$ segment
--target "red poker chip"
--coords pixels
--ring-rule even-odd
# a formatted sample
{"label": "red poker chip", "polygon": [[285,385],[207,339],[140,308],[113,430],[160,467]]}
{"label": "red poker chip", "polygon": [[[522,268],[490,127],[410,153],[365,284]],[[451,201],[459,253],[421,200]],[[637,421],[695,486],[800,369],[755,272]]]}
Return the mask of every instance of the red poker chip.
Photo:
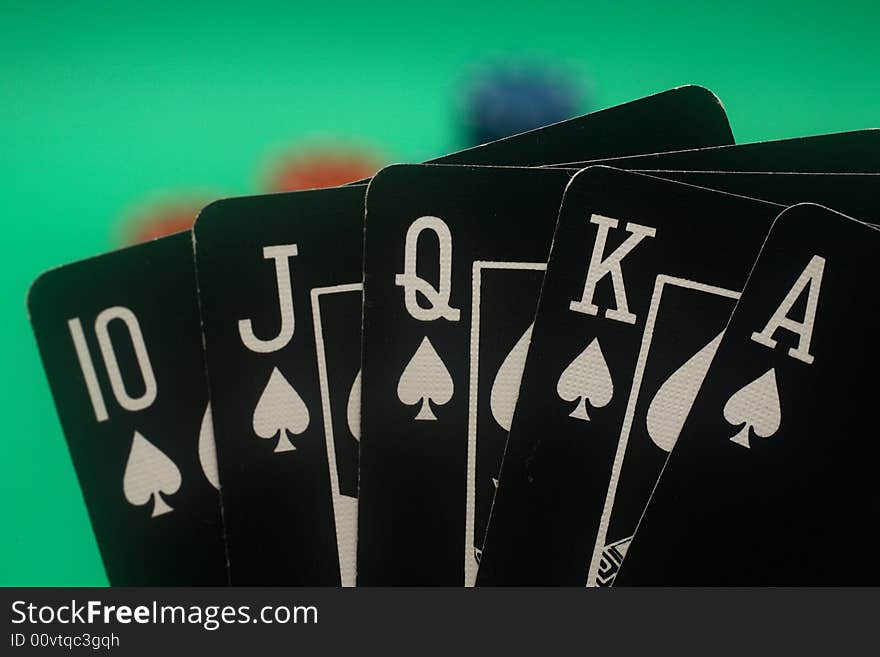
{"label": "red poker chip", "polygon": [[271,167],[267,177],[266,188],[273,192],[295,191],[340,186],[373,176],[380,167],[378,159],[366,152],[347,149],[315,149],[297,154],[288,155],[281,158]]}

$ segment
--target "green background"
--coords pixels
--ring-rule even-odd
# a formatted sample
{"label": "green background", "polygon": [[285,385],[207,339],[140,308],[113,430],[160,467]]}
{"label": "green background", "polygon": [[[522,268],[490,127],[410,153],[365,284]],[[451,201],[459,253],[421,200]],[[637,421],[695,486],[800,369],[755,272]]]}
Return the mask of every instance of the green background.
{"label": "green background", "polygon": [[871,0],[838,3],[743,1],[699,7],[691,0],[592,2],[337,2],[318,3],[324,11],[296,8],[296,3],[147,3],[150,9],[134,9],[123,3],[3,2],[0,8],[0,218],[4,222],[0,264],[0,364],[4,428],[0,468],[0,585],[90,585],[107,583],[26,318],[24,300],[29,282],[42,270],[115,247],[121,218],[146,199],[184,192],[217,195],[253,194],[267,160],[290,144],[351,141],[379,151],[385,161],[418,161],[461,147],[455,102],[463,81],[478,65],[513,58],[554,62],[589,81],[594,107],[605,107],[687,82],[706,84],[724,100],[738,142],[876,126],[880,104],[878,24],[880,5]]}

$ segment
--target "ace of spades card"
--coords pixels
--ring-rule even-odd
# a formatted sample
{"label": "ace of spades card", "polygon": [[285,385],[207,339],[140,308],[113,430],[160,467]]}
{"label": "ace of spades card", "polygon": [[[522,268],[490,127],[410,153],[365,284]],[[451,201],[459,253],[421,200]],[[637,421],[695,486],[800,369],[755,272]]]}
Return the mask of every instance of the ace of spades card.
{"label": "ace of spades card", "polygon": [[560,199],[571,174],[563,170],[415,165],[399,165],[380,171],[369,187],[366,210],[362,432],[360,462],[358,584],[472,584],[505,441],[517,395],[534,312]]}
{"label": "ace of spades card", "polygon": [[[632,520],[622,511],[633,501],[638,514],[684,419],[763,237],[782,206],[605,167],[592,167],[577,174],[566,190],[538,309],[478,575],[479,585],[508,584],[571,585],[596,584],[604,553],[608,566],[601,570],[607,577],[625,553],[639,515]],[[648,488],[643,500],[636,493],[620,507],[613,502],[619,484],[630,479]],[[628,443],[642,445],[645,436],[650,459],[639,453],[636,467],[624,461]],[[646,406],[644,399],[647,389],[660,400]]]}
{"label": "ace of spades card", "polygon": [[880,579],[876,556],[880,545],[877,523],[880,514],[876,469],[880,448],[873,435],[875,396],[872,384],[880,359],[874,329],[878,318],[876,257],[880,236],[874,228],[816,205],[804,204],[785,210],[774,224],[733,313],[693,409],[652,496],[618,575],[617,585],[877,585]]}
{"label": "ace of spades card", "polygon": [[[356,506],[360,425],[360,346],[364,186],[356,185],[344,188],[224,200],[205,209],[194,230],[200,300],[212,402],[215,412],[219,467],[224,481],[224,508],[233,583],[299,584],[314,583],[353,585],[355,580]],[[444,162],[536,164],[588,154],[596,156],[731,142],[732,138],[722,108],[710,91],[696,87],[684,87],[440,158]],[[429,363],[433,357],[426,345],[419,358]]]}
{"label": "ace of spades card", "polygon": [[28,300],[31,321],[110,584],[114,585],[222,585],[227,583],[226,558],[218,490],[219,484],[204,369],[190,236],[182,233],[48,271],[34,282]]}

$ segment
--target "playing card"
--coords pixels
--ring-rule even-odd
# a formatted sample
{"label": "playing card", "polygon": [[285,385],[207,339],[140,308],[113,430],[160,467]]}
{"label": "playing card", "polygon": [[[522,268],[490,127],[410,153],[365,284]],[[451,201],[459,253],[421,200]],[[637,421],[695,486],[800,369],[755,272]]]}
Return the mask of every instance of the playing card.
{"label": "playing card", "polygon": [[[603,159],[601,163],[618,168],[633,170],[638,169],[749,171],[870,173],[880,171],[880,130],[870,129],[769,141],[659,153],[633,155]],[[554,165],[552,166],[581,168],[598,162],[579,161],[574,163]]]}
{"label": "playing card", "polygon": [[[200,298],[220,471],[224,482],[224,511],[233,583],[255,584],[354,584],[355,564],[357,470],[360,400],[360,345],[364,186],[355,185],[344,188],[220,201],[208,207],[198,219],[194,232]],[[442,162],[541,164],[577,156],[597,156],[732,141],[723,111],[712,93],[698,87],[684,87],[442,158]]]}
{"label": "playing card", "polygon": [[336,543],[354,542],[357,481],[359,365],[362,246],[356,235],[362,234],[363,186],[223,200],[206,207],[194,228],[200,297],[213,413],[221,477],[225,480],[223,498],[232,583],[317,585],[336,584],[353,577],[353,562],[341,562]]}
{"label": "playing card", "polygon": [[[650,481],[651,469],[661,462],[674,442],[679,415],[684,414],[770,224],[782,206],[598,166],[579,173],[567,187],[532,333],[532,336],[478,576],[478,584],[585,585],[595,583],[604,547],[623,552],[634,527],[619,531],[616,523],[608,528],[623,457],[632,436],[645,428],[644,397],[649,402],[658,393],[657,383],[671,401],[659,402],[659,410],[651,413],[649,445],[659,463],[640,457],[632,478],[639,484]],[[620,513],[622,527],[629,519]]]}
{"label": "playing card", "polygon": [[685,85],[626,103],[438,158],[431,163],[475,165],[509,165],[530,166],[589,160],[683,149],[693,149],[733,144],[734,142],[725,111],[718,97],[705,88],[695,85]]}
{"label": "playing card", "polygon": [[28,297],[29,312],[45,368],[110,584],[115,585],[220,585],[228,582],[218,489],[219,485],[203,361],[190,236],[186,232],[47,271],[34,282]]}
{"label": "playing card", "polygon": [[662,475],[618,577],[618,584],[775,585],[876,585],[880,579],[875,557],[880,546],[875,528],[880,511],[875,468],[880,449],[869,433],[874,419],[874,388],[870,385],[880,361],[872,330],[878,307],[871,301],[878,282],[876,258],[880,237],[875,229],[816,205],[800,205],[783,212],[773,226],[726,329],[699,396]]}
{"label": "playing card", "polygon": [[804,202],[814,202],[834,208],[849,215],[871,223],[880,220],[880,199],[876,192],[880,183],[880,174],[814,173],[767,173],[676,171],[640,171],[647,174],[726,192],[770,201],[786,205],[792,205]]}
{"label": "playing card", "polygon": [[386,168],[373,179],[366,198],[362,435],[360,470],[358,584],[472,584],[529,339],[532,320],[559,205],[570,172],[564,170],[408,165]]}

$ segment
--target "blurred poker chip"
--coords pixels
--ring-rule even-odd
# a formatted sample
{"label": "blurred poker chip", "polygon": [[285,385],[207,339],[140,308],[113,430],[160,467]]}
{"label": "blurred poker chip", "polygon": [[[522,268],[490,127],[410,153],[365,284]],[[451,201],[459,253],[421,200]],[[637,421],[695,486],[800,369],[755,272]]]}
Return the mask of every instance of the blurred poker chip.
{"label": "blurred poker chip", "polygon": [[332,187],[343,185],[370,177],[376,173],[382,165],[380,158],[366,149],[347,146],[315,146],[291,152],[276,158],[269,166],[262,185],[265,190],[271,192],[283,192]]}
{"label": "blurred poker chip", "polygon": [[559,67],[536,63],[507,63],[485,67],[473,76],[466,85],[461,100],[460,114],[466,146],[475,146],[571,118],[588,111],[583,83]]}
{"label": "blurred poker chip", "polygon": [[214,197],[204,194],[182,194],[144,202],[128,213],[122,225],[119,242],[123,245],[130,245],[148,241],[182,231],[191,229],[199,213]]}

